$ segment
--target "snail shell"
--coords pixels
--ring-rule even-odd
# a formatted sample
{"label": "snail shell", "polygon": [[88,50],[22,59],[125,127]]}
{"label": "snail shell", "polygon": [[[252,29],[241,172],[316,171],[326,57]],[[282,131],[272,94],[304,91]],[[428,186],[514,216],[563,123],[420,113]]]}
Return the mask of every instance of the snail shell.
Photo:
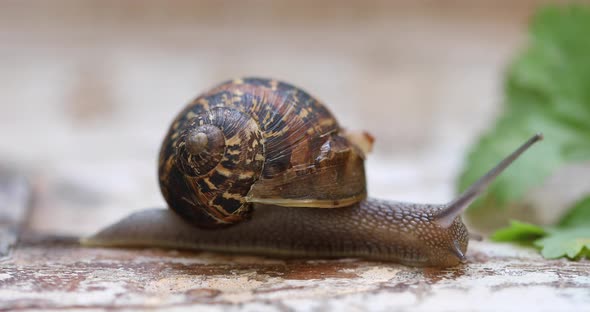
{"label": "snail shell", "polygon": [[161,190],[169,206],[185,219],[200,227],[211,228],[237,223],[248,217],[253,203],[290,207],[335,208],[349,206],[366,198],[366,189],[364,165],[364,150],[368,149],[359,145],[357,136],[344,134],[334,117],[322,103],[300,89],[280,81],[254,78],[244,78],[223,83],[199,96],[180,112],[173,122],[163,142],[159,158],[159,180]]}

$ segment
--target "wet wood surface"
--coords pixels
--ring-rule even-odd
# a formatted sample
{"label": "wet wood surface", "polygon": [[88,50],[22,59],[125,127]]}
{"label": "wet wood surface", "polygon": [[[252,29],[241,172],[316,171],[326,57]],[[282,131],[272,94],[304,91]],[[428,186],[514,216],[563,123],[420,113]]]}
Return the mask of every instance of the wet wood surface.
{"label": "wet wood surface", "polygon": [[519,311],[529,308],[539,311],[583,311],[590,303],[590,262],[548,261],[543,259],[533,250],[484,242],[472,242],[466,265],[443,270],[414,268],[388,263],[369,262],[351,259],[335,260],[282,260],[251,257],[152,249],[137,250],[81,248],[75,238],[29,235],[25,236],[9,257],[0,260],[0,311],[22,310],[153,309],[169,309],[209,311],[243,310],[248,311],[364,311],[430,311],[434,310],[453,311]]}

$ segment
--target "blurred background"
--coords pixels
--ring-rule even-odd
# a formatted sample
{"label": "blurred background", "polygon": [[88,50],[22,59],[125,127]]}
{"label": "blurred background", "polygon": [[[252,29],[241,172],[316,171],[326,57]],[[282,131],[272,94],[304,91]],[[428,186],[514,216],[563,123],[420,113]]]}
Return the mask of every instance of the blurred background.
{"label": "blurred background", "polygon": [[21,171],[31,178],[37,195],[29,226],[41,232],[86,235],[134,210],[165,205],[157,186],[156,167],[158,147],[172,118],[188,101],[213,85],[230,78],[249,75],[282,79],[306,90],[326,104],[346,128],[367,130],[376,137],[375,148],[367,163],[370,195],[416,202],[444,202],[453,197],[455,181],[469,145],[492,124],[500,109],[503,69],[527,39],[527,21],[542,1],[242,1],[4,1],[0,5],[0,166]]}

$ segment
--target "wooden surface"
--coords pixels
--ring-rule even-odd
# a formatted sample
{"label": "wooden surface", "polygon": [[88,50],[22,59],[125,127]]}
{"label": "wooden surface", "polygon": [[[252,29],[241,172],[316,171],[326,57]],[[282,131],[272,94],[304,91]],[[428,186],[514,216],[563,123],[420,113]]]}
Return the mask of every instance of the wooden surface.
{"label": "wooden surface", "polygon": [[9,258],[1,260],[0,281],[0,311],[36,309],[42,310],[135,309],[145,310],[154,308],[175,310],[228,311],[240,310],[249,311],[394,311],[520,311],[531,309],[538,311],[587,311],[590,304],[590,262],[545,261],[535,251],[484,242],[471,242],[467,265],[445,270],[411,268],[394,264],[368,262],[349,259],[336,261],[318,260],[311,261],[295,260],[288,261],[248,257],[225,256],[216,254],[157,250],[86,249],[80,247],[74,238],[26,236]]}
{"label": "wooden surface", "polygon": [[[493,122],[502,101],[502,75],[511,58],[526,42],[526,22],[540,1],[274,1],[135,1],[96,0],[0,1],[0,168],[0,204],[0,254],[24,231],[24,237],[8,257],[0,258],[0,310],[54,309],[83,310],[121,308],[221,311],[226,308],[256,311],[293,310],[322,311],[327,309],[357,311],[424,310],[585,310],[589,305],[589,262],[543,261],[535,251],[477,241],[470,247],[467,266],[444,271],[416,269],[390,264],[355,261],[286,261],[155,250],[115,250],[79,248],[75,238],[92,233],[135,210],[165,205],[157,187],[156,162],[158,148],[169,122],[185,103],[210,86],[234,76],[253,75],[283,79],[302,87],[325,102],[346,128],[367,130],[376,137],[375,150],[366,163],[371,196],[417,202],[446,202],[453,196],[455,179],[467,147]],[[553,220],[560,209],[589,186],[574,182],[578,167],[553,180],[551,187],[563,186],[564,190],[546,201]]]}

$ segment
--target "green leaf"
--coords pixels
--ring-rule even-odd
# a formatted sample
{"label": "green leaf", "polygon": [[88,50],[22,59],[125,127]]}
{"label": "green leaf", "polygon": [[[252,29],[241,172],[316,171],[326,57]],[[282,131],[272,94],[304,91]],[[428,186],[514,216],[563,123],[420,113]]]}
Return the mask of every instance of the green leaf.
{"label": "green leaf", "polygon": [[560,167],[567,163],[590,160],[590,36],[587,32],[590,28],[590,7],[578,5],[571,5],[563,7],[550,6],[540,10],[532,20],[528,47],[516,58],[507,71],[504,87],[505,94],[504,105],[504,112],[497,121],[494,127],[471,148],[465,165],[458,181],[458,190],[463,191],[481,176],[533,134],[539,132],[543,132],[546,139],[526,153],[500,176],[489,188],[488,192],[475,202],[470,209],[471,215],[482,209],[488,210],[501,209],[518,202],[529,189],[540,185]]}
{"label": "green leaf", "polygon": [[[550,6],[541,9],[531,22],[529,46],[518,56],[507,70],[504,86],[504,111],[492,129],[481,138],[470,150],[466,164],[458,180],[458,191],[464,190],[534,133],[543,132],[546,140],[526,153],[500,176],[489,188],[488,192],[472,205],[470,212],[471,216],[478,213],[482,216],[502,216],[497,210],[510,206],[518,206],[520,200],[529,189],[540,185],[560,167],[571,162],[590,161],[590,37],[587,33],[590,28],[590,7],[578,5]],[[531,243],[538,247],[545,258],[567,257],[571,259],[590,258],[590,192],[585,198],[575,204],[554,228],[546,228],[518,221],[511,221],[510,226],[497,231],[491,238],[496,241]],[[485,222],[490,223],[490,218],[484,218]]]}
{"label": "green leaf", "polygon": [[566,256],[570,259],[575,259],[583,257],[588,257],[590,254],[590,227],[575,227],[577,228],[565,229],[559,229],[554,231],[546,237],[535,241],[535,246],[542,248],[541,253],[545,258],[550,259],[560,258],[561,257]]}
{"label": "green leaf", "polygon": [[510,226],[496,231],[491,237],[492,240],[499,242],[509,242],[523,244],[532,244],[541,249],[541,253],[544,258],[553,259],[564,257],[571,259],[590,258],[590,227],[586,225],[582,225],[570,228],[544,228],[533,224],[512,220],[511,219]]}
{"label": "green leaf", "polygon": [[558,224],[559,227],[563,228],[582,227],[586,227],[590,228],[590,195],[575,204],[562,218]]}
{"label": "green leaf", "polygon": [[510,226],[499,230],[494,233],[491,237],[492,240],[500,242],[524,242],[522,243],[530,242],[541,237],[545,236],[546,232],[542,227],[533,224],[512,220],[510,221]]}

